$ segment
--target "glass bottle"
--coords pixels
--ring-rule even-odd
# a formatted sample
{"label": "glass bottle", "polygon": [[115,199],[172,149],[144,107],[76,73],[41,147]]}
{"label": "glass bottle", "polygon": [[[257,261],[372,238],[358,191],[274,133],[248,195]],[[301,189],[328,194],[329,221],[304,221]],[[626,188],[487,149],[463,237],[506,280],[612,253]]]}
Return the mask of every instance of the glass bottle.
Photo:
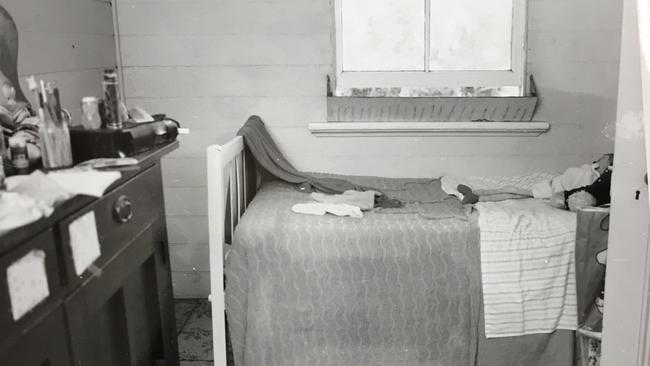
{"label": "glass bottle", "polygon": [[43,167],[47,169],[56,169],[70,167],[73,163],[71,149],[70,136],[68,127],[68,123],[69,118],[59,123],[52,120],[46,113],[39,127],[39,134],[41,147],[41,151]]}

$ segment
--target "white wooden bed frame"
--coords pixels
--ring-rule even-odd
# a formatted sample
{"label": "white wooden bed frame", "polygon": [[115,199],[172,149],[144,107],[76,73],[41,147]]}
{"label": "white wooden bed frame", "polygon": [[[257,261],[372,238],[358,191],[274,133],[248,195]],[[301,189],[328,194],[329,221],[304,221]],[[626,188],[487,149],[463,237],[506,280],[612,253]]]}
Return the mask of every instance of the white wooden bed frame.
{"label": "white wooden bed frame", "polygon": [[207,147],[207,186],[208,208],[209,244],[210,276],[210,295],[212,319],[214,366],[223,366],[227,365],[224,265],[231,242],[228,242],[228,232],[231,239],[241,217],[254,197],[260,182],[258,180],[259,175],[256,171],[250,152],[245,149],[244,140],[240,135],[221,145],[212,145]]}
{"label": "white wooden bed frame", "polygon": [[248,176],[247,161],[242,137],[238,136],[223,145],[212,145],[207,148],[207,180],[209,239],[211,303],[212,317],[214,365],[219,366],[226,366],[226,336],[224,290],[224,261],[227,255],[226,239],[226,230],[229,223],[230,234],[234,235],[234,230],[247,206],[255,192],[250,190],[250,182],[256,178]]}
{"label": "white wooden bed frame", "polygon": [[242,216],[256,192],[259,185],[258,178],[252,158],[249,151],[245,149],[244,140],[240,135],[221,145],[212,145],[207,147],[207,182],[210,272],[210,295],[212,319],[214,366],[223,366],[227,365],[227,340],[225,312],[225,293],[224,266],[229,248],[232,243],[231,239]]}

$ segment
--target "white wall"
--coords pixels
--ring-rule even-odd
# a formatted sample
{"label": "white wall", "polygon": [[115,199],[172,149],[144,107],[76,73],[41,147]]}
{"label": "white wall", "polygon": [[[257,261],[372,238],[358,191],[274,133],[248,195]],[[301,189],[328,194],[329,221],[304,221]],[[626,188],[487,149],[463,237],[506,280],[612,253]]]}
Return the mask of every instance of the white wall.
{"label": "white wall", "polygon": [[181,137],[181,148],[164,160],[165,192],[176,297],[207,295],[208,289],[205,146],[228,140],[251,113],[263,117],[280,146],[297,167],[304,170],[394,176],[436,176],[442,174],[511,174],[542,170],[557,170],[592,159],[599,154],[612,151],[614,143],[601,132],[615,121],[621,17],[621,6],[617,0],[529,0],[529,69],[535,76],[542,102],[535,119],[551,121],[552,131],[540,137],[472,137],[316,138],[307,131],[307,123],[326,121],[325,76],[332,72],[331,5],[329,0],[118,0],[119,27],[128,103],[173,116],[192,129],[191,135]]}
{"label": "white wall", "polygon": [[81,97],[89,95],[101,95],[102,69],[115,67],[116,61],[113,20],[110,0],[2,0],[2,5],[13,17],[19,31],[19,47],[18,70],[25,96],[33,103],[32,93],[26,87],[25,77],[34,74],[37,78],[49,81],[56,81],[60,89],[63,107],[73,112],[73,121],[79,121]]}

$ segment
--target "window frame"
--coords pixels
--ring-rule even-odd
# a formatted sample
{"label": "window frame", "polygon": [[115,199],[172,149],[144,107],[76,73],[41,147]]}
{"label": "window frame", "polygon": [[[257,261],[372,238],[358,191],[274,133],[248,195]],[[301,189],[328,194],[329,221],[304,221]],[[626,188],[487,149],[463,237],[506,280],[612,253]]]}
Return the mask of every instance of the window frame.
{"label": "window frame", "polygon": [[[337,90],[355,88],[385,88],[402,87],[427,88],[493,87],[512,86],[519,87],[521,96],[526,87],[526,59],[527,25],[527,0],[513,0],[513,32],[511,70],[479,71],[464,70],[452,71],[343,71],[343,65],[342,48],[343,44],[342,25],[343,18],[342,9],[342,0],[334,0],[334,33],[335,43],[334,47],[336,76],[335,85]],[[429,52],[429,45],[425,43],[425,68],[428,68]],[[425,4],[425,15],[429,14],[430,0],[423,0]],[[429,23],[428,16],[425,16],[425,34],[429,32]],[[427,41],[428,36],[424,35]]]}

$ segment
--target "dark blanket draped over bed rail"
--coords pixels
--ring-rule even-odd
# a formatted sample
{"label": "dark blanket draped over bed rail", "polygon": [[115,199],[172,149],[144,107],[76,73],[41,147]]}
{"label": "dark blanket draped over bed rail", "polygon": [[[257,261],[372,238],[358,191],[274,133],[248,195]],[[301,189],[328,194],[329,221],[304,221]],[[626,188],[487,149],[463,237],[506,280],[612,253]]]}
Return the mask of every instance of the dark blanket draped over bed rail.
{"label": "dark blanket draped over bed rail", "polygon": [[[356,184],[342,178],[326,177],[319,177],[297,170],[286,158],[279,149],[268,132],[264,123],[259,116],[252,115],[236,134],[243,137],[246,145],[254,157],[256,162],[270,175],[285,182],[297,185],[303,191],[317,190],[324,193],[333,194],[339,194],[349,190],[365,191],[369,190],[380,191],[379,188]],[[400,207],[402,203],[383,194],[376,197],[375,205],[381,207]]]}

